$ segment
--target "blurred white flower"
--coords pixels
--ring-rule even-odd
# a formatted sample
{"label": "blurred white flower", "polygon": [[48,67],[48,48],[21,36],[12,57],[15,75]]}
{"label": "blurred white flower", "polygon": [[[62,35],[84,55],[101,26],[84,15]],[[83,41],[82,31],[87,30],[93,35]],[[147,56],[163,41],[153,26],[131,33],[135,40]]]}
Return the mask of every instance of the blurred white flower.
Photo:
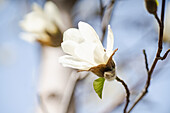
{"label": "blurred white flower", "polygon": [[165,28],[164,34],[163,41],[166,42],[170,43],[170,3],[168,3],[167,11],[166,15]]}
{"label": "blurred white flower", "polygon": [[[108,71],[112,71],[113,68],[115,68],[115,65],[112,59],[113,49],[113,44],[114,42],[112,30],[111,29],[109,24],[108,29],[107,42],[107,46],[106,51],[104,48],[99,38],[99,37],[93,28],[88,24],[84,22],[79,22],[78,24],[78,28],[80,29],[72,28],[71,28],[64,32],[63,41],[61,45],[62,48],[65,53],[69,54],[70,55],[65,55],[61,57],[60,56],[59,62],[63,64],[64,67],[69,67],[81,70],[89,70],[96,74],[97,75],[103,77],[105,72]],[[109,58],[110,60],[109,64],[108,65]],[[110,67],[107,66],[109,65]]]}
{"label": "blurred white flower", "polygon": [[[57,34],[58,31],[59,33],[59,26],[63,25],[62,24],[62,21],[60,17],[59,11],[56,5],[52,2],[49,1],[45,3],[44,10],[39,6],[37,4],[33,4],[32,9],[33,11],[27,14],[24,19],[20,22],[20,26],[27,32],[22,33],[21,35],[22,39],[27,40],[25,41],[33,42],[38,40],[46,43],[50,40],[50,38],[49,34]],[[56,36],[55,38],[57,38]]]}

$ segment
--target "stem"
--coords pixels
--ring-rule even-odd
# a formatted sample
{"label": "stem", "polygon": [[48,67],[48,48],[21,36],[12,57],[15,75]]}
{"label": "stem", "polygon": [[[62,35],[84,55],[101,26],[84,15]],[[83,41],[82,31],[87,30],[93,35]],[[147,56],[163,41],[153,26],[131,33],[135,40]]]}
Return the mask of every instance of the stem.
{"label": "stem", "polygon": [[170,49],[168,49],[163,56],[164,57],[158,57],[158,59],[163,60],[165,59],[170,51]]}
{"label": "stem", "polygon": [[[102,36],[101,41],[103,42],[104,41],[104,37],[106,33],[107,26],[109,23],[110,22],[112,9],[115,2],[115,0],[111,0],[111,2],[107,5],[109,6],[105,7],[103,5],[102,0],[100,0],[100,14],[101,18],[102,32]],[[104,23],[104,17],[104,16],[108,16],[105,18],[106,19],[108,20],[106,22],[108,23]],[[104,14],[105,10],[105,8],[106,8],[106,12],[108,10],[109,11],[107,15]]]}
{"label": "stem", "polygon": [[[100,13],[101,21],[101,25],[102,25],[104,15],[104,11],[105,7],[104,9],[102,0],[100,0]],[[101,41],[103,42],[106,30],[106,27],[102,26],[101,26],[102,30],[102,36]]]}
{"label": "stem", "polygon": [[102,22],[104,14],[104,9],[102,0],[100,0],[100,12],[101,22]]}
{"label": "stem", "polygon": [[126,104],[124,108],[124,113],[128,113],[126,111],[129,103],[130,101],[129,97],[130,99],[130,92],[126,83],[118,77],[116,75],[116,80],[121,83],[124,87],[126,91]]}
{"label": "stem", "polygon": [[145,59],[145,64],[147,72],[149,71],[148,61],[147,58],[146,51],[144,49],[143,52]]}
{"label": "stem", "polygon": [[162,24],[157,14],[153,15],[155,16],[155,18],[157,21],[160,27]]}
{"label": "stem", "polygon": [[158,46],[157,53],[150,69],[148,72],[148,75],[146,83],[144,88],[142,92],[141,92],[132,106],[129,110],[128,113],[130,113],[132,110],[141,99],[147,94],[149,86],[150,86],[151,77],[154,70],[159,59],[160,55],[162,51],[163,35],[164,25],[164,21],[165,5],[165,0],[162,0],[162,5],[161,18],[161,22],[159,19],[157,15],[155,15],[156,20],[158,21],[159,26],[160,30],[159,28],[159,33]]}

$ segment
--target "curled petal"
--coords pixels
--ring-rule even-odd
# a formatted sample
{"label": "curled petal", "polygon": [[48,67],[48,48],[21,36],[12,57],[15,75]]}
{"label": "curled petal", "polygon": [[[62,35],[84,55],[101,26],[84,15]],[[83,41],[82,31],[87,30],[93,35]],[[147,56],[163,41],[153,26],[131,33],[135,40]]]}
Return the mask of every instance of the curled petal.
{"label": "curled petal", "polygon": [[109,55],[109,58],[112,53],[114,41],[113,33],[110,27],[110,25],[108,25],[108,29],[107,40],[107,47],[106,52],[108,57]]}
{"label": "curled petal", "polygon": [[82,35],[85,39],[85,40],[90,41],[94,41],[99,40],[99,38],[97,34],[93,28],[88,24],[84,22],[79,22],[78,25],[80,31]]}
{"label": "curled petal", "polygon": [[39,13],[43,13],[43,9],[37,4],[35,2],[32,6],[32,10]]}
{"label": "curled petal", "polygon": [[112,54],[114,41],[113,33],[110,27],[110,25],[108,25],[108,29],[107,40],[107,49],[106,50],[107,56],[110,56]]}
{"label": "curled petal", "polygon": [[27,14],[24,20],[20,22],[20,25],[25,31],[30,32],[38,33],[43,32],[45,31],[47,23],[46,25],[46,23],[47,21],[45,17],[43,17],[45,16],[41,14],[36,12],[32,12],[28,14]]}
{"label": "curled petal", "polygon": [[64,52],[73,56],[75,56],[75,49],[78,45],[79,44],[71,40],[66,40],[68,41],[64,41],[61,45],[62,48]]}
{"label": "curled petal", "polygon": [[83,42],[84,40],[81,35],[79,30],[75,28],[71,28],[67,30],[66,30],[63,35],[63,41],[71,40],[76,42],[79,43]]}
{"label": "curled petal", "polygon": [[88,24],[84,22],[79,22],[78,24],[79,30],[81,34],[86,41],[92,42],[96,42],[100,44],[100,46],[102,46],[101,42],[97,34],[93,28]]}
{"label": "curled petal", "polygon": [[97,34],[93,28],[88,24],[84,22],[79,22],[78,24],[79,30],[82,36],[85,40],[85,41],[89,42],[96,43],[97,47],[98,45],[97,49],[99,49],[95,51],[97,52],[98,50],[98,52],[101,51],[105,50],[104,49],[102,44]]}
{"label": "curled petal", "polygon": [[44,7],[44,11],[47,16],[52,20],[54,20],[55,16],[59,17],[58,16],[59,14],[59,10],[53,2],[49,1],[47,2],[46,3]]}
{"label": "curled petal", "polygon": [[66,55],[63,56],[59,58],[59,63],[62,63],[64,67],[68,67],[77,69],[82,70],[86,70],[90,69],[91,66],[92,68],[92,65],[86,62],[84,62],[80,60],[79,60],[76,58],[72,56]]}
{"label": "curled petal", "polygon": [[96,63],[101,64],[105,64],[106,63],[104,59],[105,51],[104,53],[104,48],[100,48],[100,47],[101,46],[97,45],[94,51],[94,59]]}
{"label": "curled petal", "polygon": [[47,1],[44,7],[44,11],[45,13],[51,21],[55,22],[55,23],[60,29],[61,31],[61,28],[65,28],[65,26],[63,22],[62,18],[60,14],[60,11],[56,5],[57,4],[52,3],[54,2],[48,1]]}
{"label": "curled petal", "polygon": [[39,36],[36,34],[30,33],[24,32],[26,33],[20,33],[20,38],[28,42],[32,43],[36,42]]}
{"label": "curled petal", "polygon": [[35,33],[42,33],[48,31],[50,33],[56,33],[58,29],[57,28],[55,24],[54,25],[54,21],[50,20],[50,16],[45,14],[41,7],[36,4],[33,4],[33,11],[29,13],[25,16],[24,20],[20,22],[20,25],[25,31]]}
{"label": "curled petal", "polygon": [[80,44],[79,45],[75,50],[75,53],[77,57],[83,61],[87,62],[93,65],[97,65],[97,64],[94,60],[94,49],[95,49],[97,45],[94,43],[90,43],[84,42]]}

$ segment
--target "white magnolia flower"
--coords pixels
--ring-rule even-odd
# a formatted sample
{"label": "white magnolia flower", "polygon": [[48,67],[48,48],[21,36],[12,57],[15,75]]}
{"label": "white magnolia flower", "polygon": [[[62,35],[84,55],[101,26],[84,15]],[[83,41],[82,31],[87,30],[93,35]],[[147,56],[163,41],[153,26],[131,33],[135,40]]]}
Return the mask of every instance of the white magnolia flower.
{"label": "white magnolia flower", "polygon": [[[93,28],[88,24],[84,22],[79,22],[78,24],[78,28],[80,29],[72,28],[71,28],[64,32],[63,41],[61,45],[62,48],[64,52],[68,54],[61,57],[60,56],[59,62],[63,64],[64,67],[69,67],[81,70],[87,70],[91,71],[97,75],[101,77],[103,77],[105,72],[107,71],[113,71],[111,70],[116,67],[115,66],[113,59],[112,61],[112,57],[115,51],[113,53],[113,46],[114,40],[112,31],[109,24],[109,26],[108,26],[107,45],[106,51],[104,48],[99,38],[99,37]],[[113,73],[112,74],[114,73],[115,75],[115,68]]]}
{"label": "white magnolia flower", "polygon": [[49,1],[45,3],[44,9],[42,9],[39,5],[35,4],[33,4],[32,9],[33,11],[27,14],[24,19],[20,22],[20,26],[27,32],[22,33],[21,36],[24,40],[26,40],[30,42],[33,42],[37,40],[42,40],[40,41],[45,42],[49,41],[50,38],[48,34],[47,33],[51,34],[55,34],[59,31],[58,26],[60,26],[62,25],[62,21],[60,17],[59,11],[55,4],[52,2]]}

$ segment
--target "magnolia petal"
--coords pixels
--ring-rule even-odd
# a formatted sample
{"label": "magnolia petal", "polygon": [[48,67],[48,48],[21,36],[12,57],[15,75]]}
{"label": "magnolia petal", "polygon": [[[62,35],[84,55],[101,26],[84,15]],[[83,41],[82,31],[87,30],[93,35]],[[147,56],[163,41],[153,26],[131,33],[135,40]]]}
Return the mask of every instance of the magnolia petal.
{"label": "magnolia petal", "polygon": [[44,42],[50,42],[50,38],[49,35],[48,35],[45,33],[35,33],[40,36],[36,39],[41,41]]}
{"label": "magnolia petal", "polygon": [[76,50],[75,48],[75,53],[78,58],[84,60],[82,61],[88,62],[93,65],[96,66],[97,64],[94,60],[94,49],[95,49],[97,45],[94,43],[87,42],[89,43],[85,42],[82,42],[84,43],[79,44],[79,46],[77,46]]}
{"label": "magnolia petal", "polygon": [[38,5],[37,4],[33,4],[32,8],[33,10],[33,11],[29,13],[25,16],[24,20],[20,22],[21,27],[26,31],[29,32],[37,33],[41,33],[46,31],[50,33],[56,33],[58,29],[57,28],[55,24],[54,25],[54,21],[51,20],[49,15],[46,15],[42,8]]}
{"label": "magnolia petal", "polygon": [[55,22],[57,26],[62,27],[64,24],[61,18],[60,12],[58,8],[55,3],[51,2],[52,1],[48,1],[48,3],[47,1],[44,7],[44,11],[48,17],[49,17],[51,21]]}
{"label": "magnolia petal", "polygon": [[50,33],[56,33],[58,31],[57,26],[58,26],[55,21],[55,18],[60,18],[59,13],[59,11],[57,7],[53,2],[49,1],[48,0],[45,4],[44,9],[44,14],[48,19],[47,25],[48,23],[47,27],[47,31]]}
{"label": "magnolia petal", "polygon": [[38,35],[36,34],[31,33],[27,33],[23,32],[25,33],[20,33],[20,38],[28,42],[33,43],[37,41]]}
{"label": "magnolia petal", "polygon": [[47,15],[50,20],[55,22],[56,17],[57,18],[60,18],[61,21],[59,10],[55,4],[53,2],[49,1],[47,2],[46,3],[44,7],[44,11],[46,15]]}
{"label": "magnolia petal", "polygon": [[64,52],[73,56],[75,56],[75,52],[74,52],[76,47],[79,45],[75,42],[71,40],[67,40],[67,41],[62,42],[61,46]]}
{"label": "magnolia petal", "polygon": [[90,42],[96,43],[97,44],[99,49],[100,49],[100,51],[104,49],[102,44],[95,30],[88,24],[84,22],[79,22],[78,24],[79,30],[82,36],[85,40],[85,41]]}
{"label": "magnolia petal", "polygon": [[67,30],[66,30],[63,35],[63,41],[71,40],[76,42],[79,43],[83,42],[84,40],[81,35],[79,30],[75,28],[71,28]]}
{"label": "magnolia petal", "polygon": [[78,25],[80,31],[83,37],[86,41],[88,41],[92,42],[99,41],[99,38],[95,30],[88,24],[84,22],[79,22]]}
{"label": "magnolia petal", "polygon": [[96,63],[101,64],[102,64],[106,63],[104,59],[105,52],[104,51],[104,47],[102,50],[99,45],[97,45],[94,51],[94,59]]}
{"label": "magnolia petal", "polygon": [[86,70],[90,69],[91,66],[92,68],[92,65],[86,62],[84,62],[80,60],[79,60],[76,58],[72,56],[66,55],[63,56],[59,58],[59,62],[60,64],[61,62],[64,67],[68,67],[82,70]]}
{"label": "magnolia petal", "polygon": [[105,53],[103,58],[105,63],[107,63],[109,58],[111,57],[109,56]]}
{"label": "magnolia petal", "polygon": [[45,31],[47,23],[46,25],[46,21],[47,22],[45,17],[44,19],[44,15],[39,14],[41,13],[31,12],[31,13],[27,14],[24,20],[20,22],[20,25],[25,31],[30,32],[34,32],[35,33],[40,32],[44,32]]}
{"label": "magnolia petal", "polygon": [[59,12],[57,7],[53,2],[49,1],[45,3],[44,10],[45,14],[49,16],[48,17],[52,20],[54,20],[55,16],[59,16],[58,15]]}
{"label": "magnolia petal", "polygon": [[112,31],[110,25],[108,25],[108,29],[107,40],[107,47],[106,52],[109,57],[112,53],[114,42],[113,32]]}
{"label": "magnolia petal", "polygon": [[33,3],[32,8],[32,10],[39,13],[43,13],[43,9],[38,5],[39,4]]}

